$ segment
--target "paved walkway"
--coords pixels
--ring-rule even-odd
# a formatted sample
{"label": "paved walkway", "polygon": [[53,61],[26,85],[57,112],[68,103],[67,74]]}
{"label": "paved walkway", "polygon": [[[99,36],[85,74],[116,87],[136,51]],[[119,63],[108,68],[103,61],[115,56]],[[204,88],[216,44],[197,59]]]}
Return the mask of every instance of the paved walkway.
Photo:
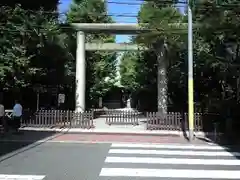
{"label": "paved walkway", "polygon": [[[174,135],[171,136],[167,135],[155,135],[133,134],[109,134],[87,133],[76,133],[62,132],[32,131],[23,131],[21,135],[8,134],[7,136],[3,137],[0,138],[0,142],[27,142],[31,143],[38,142],[77,142],[96,143],[101,142],[105,143],[112,142],[121,142],[142,143],[180,143],[189,144],[188,140],[182,136],[178,136]],[[209,143],[205,139],[201,139],[195,138],[195,140],[191,143],[198,144],[205,144]]]}
{"label": "paved walkway", "polygon": [[[138,143],[160,143],[183,144],[189,144],[189,141],[183,137],[177,136],[154,136],[134,135],[122,135],[94,134],[63,134],[65,135],[58,136],[51,141],[68,142],[92,142],[92,143],[97,142],[110,143],[115,142],[119,142]],[[207,142],[196,138],[192,143],[197,144],[208,144]]]}
{"label": "paved walkway", "polygon": [[[111,128],[95,128],[91,129],[73,128],[52,128],[44,127],[40,128],[36,127],[27,127],[21,128],[21,130],[34,131],[48,132],[52,132],[56,133],[56,132],[75,133],[79,133],[88,134],[86,133],[95,134],[119,134],[138,135],[163,135],[178,136],[182,136],[185,134],[181,131],[167,130],[145,130],[130,128],[121,128],[114,126]],[[196,132],[195,131],[195,135],[199,137],[204,137],[209,134],[212,135],[214,135],[212,133]],[[185,133],[188,134],[188,132]]]}
{"label": "paved walkway", "polygon": [[109,129],[110,131],[113,130],[121,131],[123,130],[127,131],[125,130],[138,131],[142,131],[146,130],[146,118],[139,118],[138,123],[139,121],[139,125],[130,125],[132,124],[120,125],[122,124],[116,125],[117,124],[110,125],[106,124],[106,118],[102,117],[94,119],[94,124],[96,129]]}

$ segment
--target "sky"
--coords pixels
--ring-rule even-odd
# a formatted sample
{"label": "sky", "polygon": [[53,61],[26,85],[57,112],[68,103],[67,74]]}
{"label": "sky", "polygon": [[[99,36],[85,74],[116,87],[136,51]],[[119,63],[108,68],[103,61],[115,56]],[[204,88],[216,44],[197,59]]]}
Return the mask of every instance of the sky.
{"label": "sky", "polygon": [[[123,4],[117,3],[119,4],[109,3],[107,5],[108,14],[129,14],[132,16],[137,16],[138,13],[140,9],[141,3],[141,1],[139,0],[134,3],[134,0],[109,0],[110,3],[111,2],[133,2],[131,5]],[[112,16],[113,20],[117,23],[137,23],[137,18],[135,17],[120,17]],[[72,1],[73,0],[60,0],[60,3],[58,8],[60,12],[60,13],[64,13],[68,11],[69,8]],[[116,35],[116,43],[128,43],[130,40],[131,35]],[[123,54],[123,52],[118,52],[117,61],[118,59],[118,64],[120,63],[121,57]],[[119,71],[118,70],[117,76],[119,79],[120,75]],[[179,10],[183,12],[185,10],[182,8]]]}
{"label": "sky", "polygon": [[[126,14],[137,15],[140,9],[141,3],[141,1],[137,0],[139,1],[134,1],[136,2],[136,4],[132,3],[131,5],[123,4],[119,4],[109,3],[107,4],[108,14]],[[117,23],[137,23],[137,18],[135,17],[113,17],[114,21]],[[59,8],[58,8],[61,13],[63,13],[67,11],[68,10],[72,0],[60,0]],[[116,42],[118,43],[129,42],[129,38],[132,36],[124,35],[117,35],[116,38]],[[111,0],[111,2],[135,2],[133,1],[135,0]],[[183,12],[183,8],[179,9]]]}
{"label": "sky", "polygon": [[[137,15],[140,9],[140,3],[137,3],[137,5],[133,5],[119,4],[111,4],[109,3],[107,7],[108,7],[108,13],[111,14],[126,14]],[[113,17],[114,21],[118,23],[137,23],[137,18],[133,17]],[[124,35],[120,35],[116,36],[116,42],[119,43],[124,42],[128,42],[130,36]],[[135,0],[131,0],[133,1]]]}
{"label": "sky", "polygon": [[[140,8],[140,1],[138,1],[137,5],[116,4],[110,3],[107,4],[108,13],[111,14],[129,14],[133,15],[137,14]],[[117,23],[136,23],[137,21],[138,20],[134,17],[113,17],[114,21]],[[60,12],[66,12],[69,8],[71,1],[72,0],[60,0],[59,9]],[[128,42],[130,36],[126,35],[117,35],[116,38],[116,42],[119,43],[124,42]],[[115,3],[117,1],[122,2],[120,1],[125,2],[135,1],[133,0],[114,0]],[[113,2],[112,0],[110,1]]]}

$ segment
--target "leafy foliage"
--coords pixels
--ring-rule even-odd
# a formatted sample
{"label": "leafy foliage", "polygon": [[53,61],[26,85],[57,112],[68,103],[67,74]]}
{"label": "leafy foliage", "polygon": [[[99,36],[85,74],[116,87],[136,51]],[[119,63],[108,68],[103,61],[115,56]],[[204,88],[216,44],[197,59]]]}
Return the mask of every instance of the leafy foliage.
{"label": "leafy foliage", "polygon": [[[55,78],[60,79],[59,75],[61,74],[62,67],[64,63],[64,58],[66,54],[61,46],[58,35],[60,32],[56,18],[46,14],[42,11],[32,12],[27,12],[19,6],[13,8],[3,7],[1,9],[1,24],[6,25],[0,27],[0,31],[1,37],[0,42],[1,46],[0,57],[0,76],[1,84],[4,84],[4,88],[17,88],[26,87],[32,85],[32,80],[36,83],[50,83],[56,82]],[[53,76],[52,81],[50,82],[48,77],[49,75]],[[64,74],[60,76],[64,77]]]}
{"label": "leafy foliage", "polygon": [[[201,110],[205,110],[213,112],[220,112],[224,114],[230,109],[236,113],[235,109],[239,106],[239,84],[240,80],[239,73],[239,21],[239,1],[224,1],[218,2],[210,0],[204,0],[193,3],[194,39],[193,43],[194,55],[194,69],[195,91],[195,102],[201,105]],[[142,34],[133,40],[140,42],[143,46],[147,46],[154,49],[154,44],[162,40],[166,42],[167,52],[168,74],[168,92],[175,105],[182,108],[186,107],[187,91],[187,28],[186,23],[187,15],[180,14],[175,7],[175,2],[166,4],[165,1],[151,1],[143,4],[139,16],[139,23],[147,23],[147,28],[151,29],[150,32]],[[122,71],[122,77],[128,76],[129,79],[135,79],[134,84],[140,84],[142,78],[134,78],[145,74],[138,70],[132,71],[132,66],[124,68],[129,70]],[[134,64],[134,67],[139,67],[140,62],[149,62],[149,58],[145,59],[143,55],[141,61],[136,61],[136,57],[128,56],[129,60],[128,64]],[[144,70],[148,73],[152,69]],[[156,62],[153,62],[152,68]],[[151,83],[156,83],[156,80]],[[149,54],[147,52],[142,54]],[[140,66],[141,68],[145,66]]]}
{"label": "leafy foliage", "polygon": [[21,6],[23,9],[34,10],[40,10],[38,9],[43,8],[45,10],[56,10],[57,8],[57,6],[59,2],[59,0],[42,1],[36,1],[33,3],[29,3],[28,1],[22,0],[10,0],[12,1],[6,0],[1,0],[0,2],[0,6],[8,6],[13,8],[17,5],[15,4],[21,4]]}
{"label": "leafy foliage", "polygon": [[[174,5],[175,1],[166,4],[165,1],[148,1],[142,5],[139,14],[138,21],[143,27],[148,29],[151,31],[140,34],[132,40],[141,45],[149,47],[152,50],[148,52],[135,53],[135,57],[131,56],[128,56],[128,63],[122,62],[124,64],[125,70],[121,72],[122,81],[131,82],[132,86],[131,90],[134,92],[137,88],[144,89],[148,89],[152,92],[155,92],[157,87],[158,92],[162,92],[162,89],[171,88],[168,92],[171,97],[179,98],[179,94],[184,93],[185,90],[180,91],[174,90],[178,87],[182,87],[178,82],[186,83],[185,78],[184,60],[185,59],[184,52],[186,49],[187,28],[184,22],[185,18]],[[168,80],[170,83],[164,85],[157,81],[162,68],[166,69],[168,76]],[[159,104],[166,105],[168,99],[161,98],[162,94],[158,93],[158,106],[159,112],[161,108]],[[159,50],[163,43],[166,51],[166,53],[162,59],[157,61],[158,57],[161,56]],[[123,57],[123,61],[125,61],[126,57]]]}
{"label": "leafy foliage", "polygon": [[137,79],[139,74],[138,69],[139,62],[138,61],[138,53],[132,52],[126,52],[122,55],[121,60],[120,68],[121,80],[121,85],[125,86],[126,87],[130,90],[135,90],[139,88],[139,85]]}

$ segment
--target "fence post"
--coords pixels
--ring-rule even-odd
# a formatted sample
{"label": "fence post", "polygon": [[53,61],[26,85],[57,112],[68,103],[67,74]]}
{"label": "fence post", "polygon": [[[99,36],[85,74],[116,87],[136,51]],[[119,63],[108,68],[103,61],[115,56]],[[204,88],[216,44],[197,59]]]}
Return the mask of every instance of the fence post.
{"label": "fence post", "polygon": [[65,111],[64,120],[63,127],[67,126],[66,125],[66,121],[68,120],[68,111],[69,110]]}
{"label": "fence post", "polygon": [[72,118],[73,118],[72,114],[72,110],[70,110],[69,113],[69,128],[71,128],[72,124]]}
{"label": "fence post", "polygon": [[214,140],[216,143],[217,139],[217,122],[214,122]]}
{"label": "fence post", "polygon": [[57,119],[57,110],[55,110],[53,116],[53,120],[56,119]]}

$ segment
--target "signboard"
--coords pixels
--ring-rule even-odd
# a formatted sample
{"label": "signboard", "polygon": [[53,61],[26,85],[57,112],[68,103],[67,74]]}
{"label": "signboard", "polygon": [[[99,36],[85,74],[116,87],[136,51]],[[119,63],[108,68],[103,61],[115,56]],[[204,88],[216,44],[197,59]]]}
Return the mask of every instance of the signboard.
{"label": "signboard", "polygon": [[58,103],[64,103],[65,101],[65,94],[59,94],[58,97]]}
{"label": "signboard", "polygon": [[99,97],[99,108],[102,108],[103,103],[102,98],[103,97]]}

